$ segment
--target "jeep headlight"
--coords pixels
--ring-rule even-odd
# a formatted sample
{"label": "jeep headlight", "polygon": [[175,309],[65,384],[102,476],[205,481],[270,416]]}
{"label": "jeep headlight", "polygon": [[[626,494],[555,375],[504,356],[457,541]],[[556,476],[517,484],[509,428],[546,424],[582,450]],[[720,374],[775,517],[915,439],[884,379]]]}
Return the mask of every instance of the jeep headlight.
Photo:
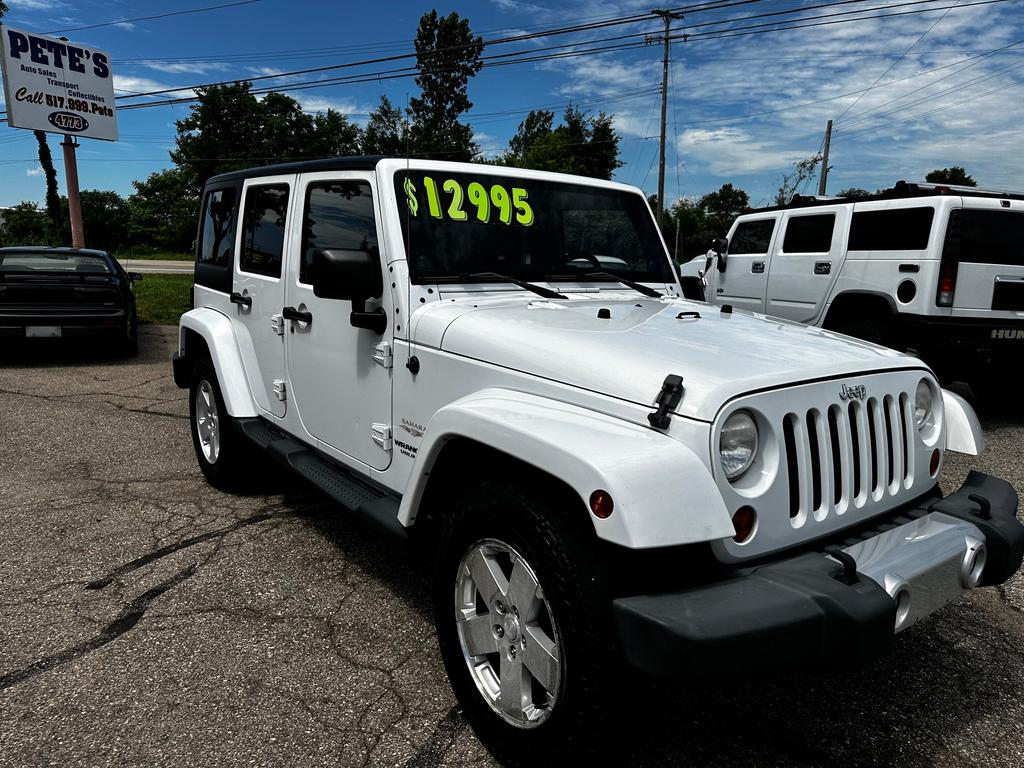
{"label": "jeep headlight", "polygon": [[917,428],[921,430],[931,422],[934,404],[934,394],[933,389],[930,383],[927,379],[921,379],[916,387],[914,416]]}
{"label": "jeep headlight", "polygon": [[719,450],[722,467],[728,480],[734,481],[741,477],[750,467],[756,456],[758,445],[758,432],[755,420],[749,412],[741,410],[729,416],[721,428]]}

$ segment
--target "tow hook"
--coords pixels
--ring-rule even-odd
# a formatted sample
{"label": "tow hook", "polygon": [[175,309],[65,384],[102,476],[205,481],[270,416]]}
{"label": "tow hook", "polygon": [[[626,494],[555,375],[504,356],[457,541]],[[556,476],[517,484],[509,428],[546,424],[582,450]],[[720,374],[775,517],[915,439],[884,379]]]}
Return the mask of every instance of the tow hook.
{"label": "tow hook", "polygon": [[844,569],[842,574],[836,578],[843,583],[850,585],[857,583],[859,580],[856,561],[852,555],[838,548],[831,548],[825,551],[830,556],[841,563]]}

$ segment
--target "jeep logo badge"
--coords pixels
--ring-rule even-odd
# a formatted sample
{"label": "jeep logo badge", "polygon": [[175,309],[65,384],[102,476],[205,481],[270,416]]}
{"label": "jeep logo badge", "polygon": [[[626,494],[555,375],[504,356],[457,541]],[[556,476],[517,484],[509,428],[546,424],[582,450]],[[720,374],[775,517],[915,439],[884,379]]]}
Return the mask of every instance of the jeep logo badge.
{"label": "jeep logo badge", "polygon": [[58,111],[50,113],[47,119],[54,127],[62,131],[75,132],[81,132],[87,130],[89,126],[88,121],[80,115],[69,112]]}
{"label": "jeep logo badge", "polygon": [[866,397],[866,387],[863,385],[851,385],[853,386],[843,384],[839,393],[841,400],[845,401],[855,399],[863,401]]}

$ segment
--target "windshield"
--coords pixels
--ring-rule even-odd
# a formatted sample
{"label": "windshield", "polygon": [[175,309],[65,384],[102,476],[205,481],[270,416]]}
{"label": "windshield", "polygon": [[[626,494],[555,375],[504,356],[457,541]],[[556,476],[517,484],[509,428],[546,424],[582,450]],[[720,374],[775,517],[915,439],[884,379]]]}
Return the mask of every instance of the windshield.
{"label": "windshield", "polygon": [[395,173],[395,187],[399,201],[404,201],[402,225],[411,278],[416,283],[451,280],[485,280],[468,276],[488,271],[529,281],[572,281],[589,272],[607,272],[640,282],[672,282],[672,274],[647,203],[640,195],[612,189],[494,175],[404,170]]}
{"label": "windshield", "polygon": [[93,255],[61,252],[36,252],[27,251],[0,253],[0,272],[64,272],[102,274],[109,274],[112,270],[105,258]]}

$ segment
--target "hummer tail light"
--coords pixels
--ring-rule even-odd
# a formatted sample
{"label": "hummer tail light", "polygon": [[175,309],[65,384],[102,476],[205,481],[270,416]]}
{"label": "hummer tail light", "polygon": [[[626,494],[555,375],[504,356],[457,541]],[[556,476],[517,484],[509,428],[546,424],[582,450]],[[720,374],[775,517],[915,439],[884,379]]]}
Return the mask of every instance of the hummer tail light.
{"label": "hummer tail light", "polygon": [[940,306],[952,306],[953,304],[957,277],[957,263],[951,261],[943,263],[940,274],[938,291],[937,296],[937,304]]}

